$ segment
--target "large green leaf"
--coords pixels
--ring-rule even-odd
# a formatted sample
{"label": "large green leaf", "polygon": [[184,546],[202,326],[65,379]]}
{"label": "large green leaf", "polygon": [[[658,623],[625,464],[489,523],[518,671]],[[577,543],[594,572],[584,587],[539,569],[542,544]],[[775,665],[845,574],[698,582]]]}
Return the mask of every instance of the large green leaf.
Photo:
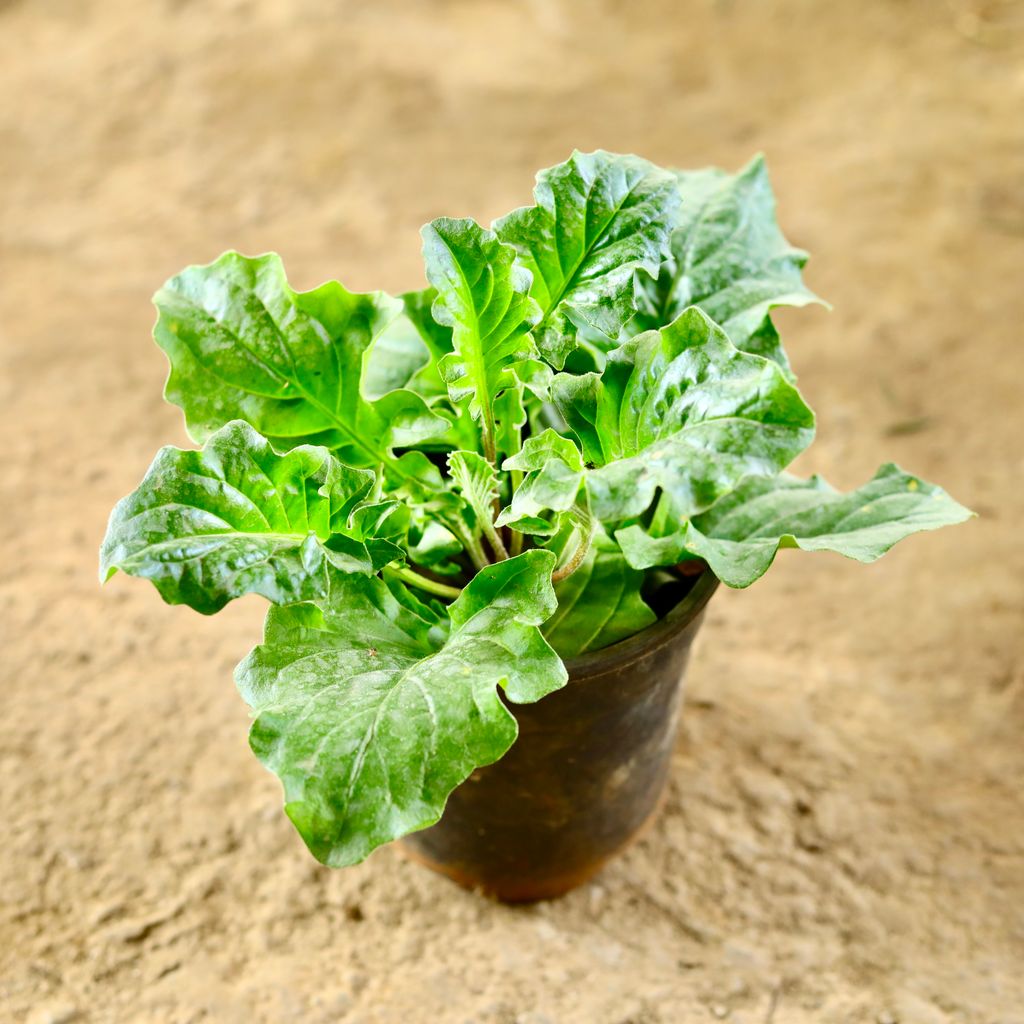
{"label": "large green leaf", "polygon": [[736,486],[744,475],[775,475],[813,440],[814,415],[778,365],[769,360],[736,350],[720,327],[694,306],[665,328],[637,336],[610,353],[603,374],[556,375],[551,394],[565,420],[580,439],[586,459],[597,467],[587,472],[587,487],[594,515],[609,524],[643,514],[660,488],[664,494],[659,514],[684,520],[706,509]]}
{"label": "large green leaf", "polygon": [[325,594],[330,567],[347,572],[372,573],[403,554],[398,542],[404,529],[405,509],[394,501],[364,503],[375,481],[373,472],[345,467],[323,447],[301,446],[282,456],[275,454],[267,440],[246,423],[236,420],[212,434],[200,452],[167,446],[160,451],[137,490],[117,504],[111,516],[99,559],[101,580],[118,571],[150,579],[168,604],[186,604],[203,613],[214,613],[232,599],[251,592],[280,604],[311,599]]}
{"label": "large green leaf", "polygon": [[449,608],[450,627],[415,612],[378,579],[336,575],[329,598],[314,605],[270,609],[263,643],[238,667],[237,678],[241,692],[256,714],[250,742],[259,759],[283,780],[287,813],[316,857],[332,867],[356,863],[381,844],[437,821],[450,792],[477,767],[497,760],[518,735],[515,720],[498,695],[499,686],[512,703],[533,702],[566,683],[565,667],[537,628],[556,608],[550,579],[554,555],[536,549],[481,571]]}
{"label": "large green leaf", "polygon": [[862,562],[873,562],[909,534],[963,522],[973,514],[940,488],[907,473],[892,463],[882,466],[869,483],[849,493],[837,492],[818,476],[804,481],[784,474],[774,478],[750,478],[706,512],[669,536],[654,539],[635,526],[618,532],[617,536],[631,564],[640,568],[695,557],[703,558],[718,578],[732,587],[747,587],[766,572],[780,548],[833,551]]}
{"label": "large green leaf", "polygon": [[630,566],[616,543],[599,531],[594,537],[587,558],[574,573],[554,585],[559,606],[553,616],[544,624],[543,634],[561,657],[571,657],[604,647],[637,633],[656,621],[656,615],[643,599],[640,592],[645,574]]}
{"label": "large green leaf", "polygon": [[494,402],[502,391],[515,387],[524,374],[515,372],[524,361],[534,361],[537,353],[529,331],[540,315],[536,305],[529,295],[530,274],[515,263],[515,250],[499,241],[495,234],[469,219],[440,218],[422,228],[424,260],[428,279],[438,293],[433,305],[433,318],[443,326],[451,327],[454,351],[444,356],[438,365],[454,404],[469,399],[469,409],[480,424],[485,453],[493,459],[496,431]]}
{"label": "large green leaf", "polygon": [[153,334],[172,362],[165,397],[183,408],[190,433],[200,442],[231,419],[247,420],[281,451],[302,443],[321,444],[335,451],[343,461],[354,466],[397,465],[390,449],[417,443],[447,429],[447,421],[430,411],[421,396],[399,389],[369,401],[360,391],[364,361],[375,338],[401,309],[399,302],[381,293],[353,294],[334,281],[307,292],[295,292],[288,284],[279,258],[272,253],[252,259],[230,251],[210,265],[190,267],[166,283],[153,299],[160,314]]}
{"label": "large green leaf", "polygon": [[639,158],[598,151],[590,154],[575,152],[566,163],[539,172],[534,194],[537,205],[516,210],[493,224],[498,236],[515,247],[522,265],[532,271],[532,294],[544,313],[535,333],[541,353],[559,369],[576,346],[579,328],[586,327],[613,347],[621,329],[635,313],[635,280],[638,269],[654,276],[667,253],[668,235],[674,226],[680,202],[673,175]]}
{"label": "large green leaf", "polygon": [[674,320],[686,307],[698,305],[720,324],[736,347],[772,358],[785,367],[788,363],[767,315],[774,306],[799,306],[821,301],[802,283],[801,272],[808,254],[788,244],[776,221],[775,202],[763,157],[758,156],[735,176],[717,169],[677,172],[678,190],[683,202],[678,225],[671,237],[671,257],[656,275],[642,279],[643,293],[640,311],[630,326],[631,332],[658,328]]}

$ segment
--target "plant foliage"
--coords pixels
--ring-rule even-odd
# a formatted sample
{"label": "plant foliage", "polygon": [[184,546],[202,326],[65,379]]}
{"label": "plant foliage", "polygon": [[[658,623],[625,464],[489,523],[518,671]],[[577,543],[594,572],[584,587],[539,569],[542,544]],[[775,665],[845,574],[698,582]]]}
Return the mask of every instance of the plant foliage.
{"label": "plant foliage", "polygon": [[782,236],[764,163],[758,158],[739,173],[665,171],[635,157],[595,151],[539,173],[533,204],[485,226],[443,217],[422,228],[427,288],[400,296],[352,293],[334,281],[304,293],[291,289],[275,254],[251,258],[232,252],[175,276],[157,293],[155,338],[171,362],[165,397],[181,407],[199,450],[162,449],[138,488],[115,506],[101,550],[101,580],[119,571],[151,579],[165,601],[209,614],[249,592],[271,601],[263,640],[237,668],[238,686],[254,714],[251,748],[283,782],[287,813],[315,856],[330,865],[354,864],[383,843],[439,820],[451,789],[510,748],[518,729],[506,703],[534,702],[567,682],[564,658],[601,649],[648,627],[658,618],[645,598],[650,582],[695,561],[731,587],[747,587],[765,572],[781,547],[832,551],[869,563],[910,533],[964,521],[971,514],[940,489],[888,463],[863,487],[841,494],[817,477],[801,481],[785,470],[813,439],[815,417],[800,394],[770,315],[773,307],[818,301],[800,280],[806,256]]}

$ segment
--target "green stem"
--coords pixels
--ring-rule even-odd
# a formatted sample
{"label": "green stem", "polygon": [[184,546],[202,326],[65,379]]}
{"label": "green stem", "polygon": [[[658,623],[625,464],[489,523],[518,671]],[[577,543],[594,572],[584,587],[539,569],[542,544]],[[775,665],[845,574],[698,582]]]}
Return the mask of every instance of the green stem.
{"label": "green stem", "polygon": [[552,574],[552,583],[557,583],[571,576],[582,564],[589,553],[596,530],[594,521],[588,512],[579,506],[574,506],[573,510],[583,532],[575,550],[569,560]]}
{"label": "green stem", "polygon": [[397,568],[388,566],[385,570],[387,574],[417,588],[440,597],[451,599],[457,598],[462,593],[460,589],[430,579],[408,568]]}
{"label": "green stem", "polygon": [[497,532],[492,522],[482,522],[481,526],[493,550],[499,561],[509,559],[509,553]]}
{"label": "green stem", "polygon": [[491,564],[487,558],[477,538],[467,531],[460,529],[453,524],[445,523],[462,544],[476,568],[480,570]]}
{"label": "green stem", "polygon": [[522,532],[512,529],[509,550],[511,557],[515,557],[521,553],[523,549],[524,535]]}

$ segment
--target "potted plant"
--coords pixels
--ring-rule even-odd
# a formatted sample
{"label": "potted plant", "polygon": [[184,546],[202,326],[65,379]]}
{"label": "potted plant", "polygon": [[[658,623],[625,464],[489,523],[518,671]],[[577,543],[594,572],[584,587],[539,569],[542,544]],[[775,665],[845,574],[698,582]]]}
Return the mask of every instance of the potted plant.
{"label": "potted plant", "polygon": [[664,171],[637,157],[581,152],[538,175],[534,202],[484,228],[469,219],[438,218],[421,230],[428,288],[399,296],[351,293],[335,281],[303,293],[290,289],[278,257],[226,253],[210,265],[188,267],[157,292],[155,339],[171,361],[165,397],[182,408],[199,450],[161,449],[138,489],[115,506],[101,550],[101,580],[119,571],[151,579],[165,601],[209,614],[247,592],[271,601],[263,640],[237,667],[237,684],[254,714],[250,746],[283,783],[286,812],[315,857],[329,866],[353,865],[382,844],[407,835],[410,852],[463,882],[512,900],[554,895],[587,878],[650,817],[665,780],[688,648],[717,582],[744,588],[763,574],[781,547],[834,551],[869,563],[909,533],[964,521],[971,514],[939,488],[889,464],[853,493],[784,472],[814,436],[814,416],[797,389],[769,311],[817,301],[800,280],[806,254],[790,246],[778,228],[764,163],[758,158],[738,174]]}

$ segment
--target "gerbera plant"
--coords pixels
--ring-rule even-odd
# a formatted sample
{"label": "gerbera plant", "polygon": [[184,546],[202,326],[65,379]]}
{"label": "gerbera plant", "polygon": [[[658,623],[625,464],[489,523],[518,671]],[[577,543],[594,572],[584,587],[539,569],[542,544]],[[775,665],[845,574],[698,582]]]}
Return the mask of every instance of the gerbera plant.
{"label": "gerbera plant", "polygon": [[226,253],[209,265],[188,267],[157,292],[155,339],[171,361],[165,397],[182,408],[198,450],[162,448],[137,490],[116,505],[101,549],[101,579],[120,571],[152,580],[164,600],[210,614],[247,592],[270,601],[263,640],[237,667],[237,685],[253,712],[251,748],[283,782],[286,812],[315,856],[329,865],[351,865],[379,845],[439,820],[449,793],[477,767],[498,760],[516,739],[517,725],[506,704],[538,701],[568,680],[563,658],[604,648],[656,622],[654,591],[674,574],[709,571],[731,587],[746,587],[764,573],[781,547],[834,551],[869,563],[910,533],[960,522],[971,514],[939,488],[889,463],[849,494],[784,472],[814,437],[814,416],[799,392],[769,311],[817,301],[800,279],[806,254],[788,244],[778,228],[764,163],[758,158],[739,173],[664,170],[635,157],[596,151],[539,173],[534,200],[486,228],[469,219],[439,218],[421,229],[428,287],[405,294],[353,293],[335,281],[301,293],[289,287],[279,257]]}

